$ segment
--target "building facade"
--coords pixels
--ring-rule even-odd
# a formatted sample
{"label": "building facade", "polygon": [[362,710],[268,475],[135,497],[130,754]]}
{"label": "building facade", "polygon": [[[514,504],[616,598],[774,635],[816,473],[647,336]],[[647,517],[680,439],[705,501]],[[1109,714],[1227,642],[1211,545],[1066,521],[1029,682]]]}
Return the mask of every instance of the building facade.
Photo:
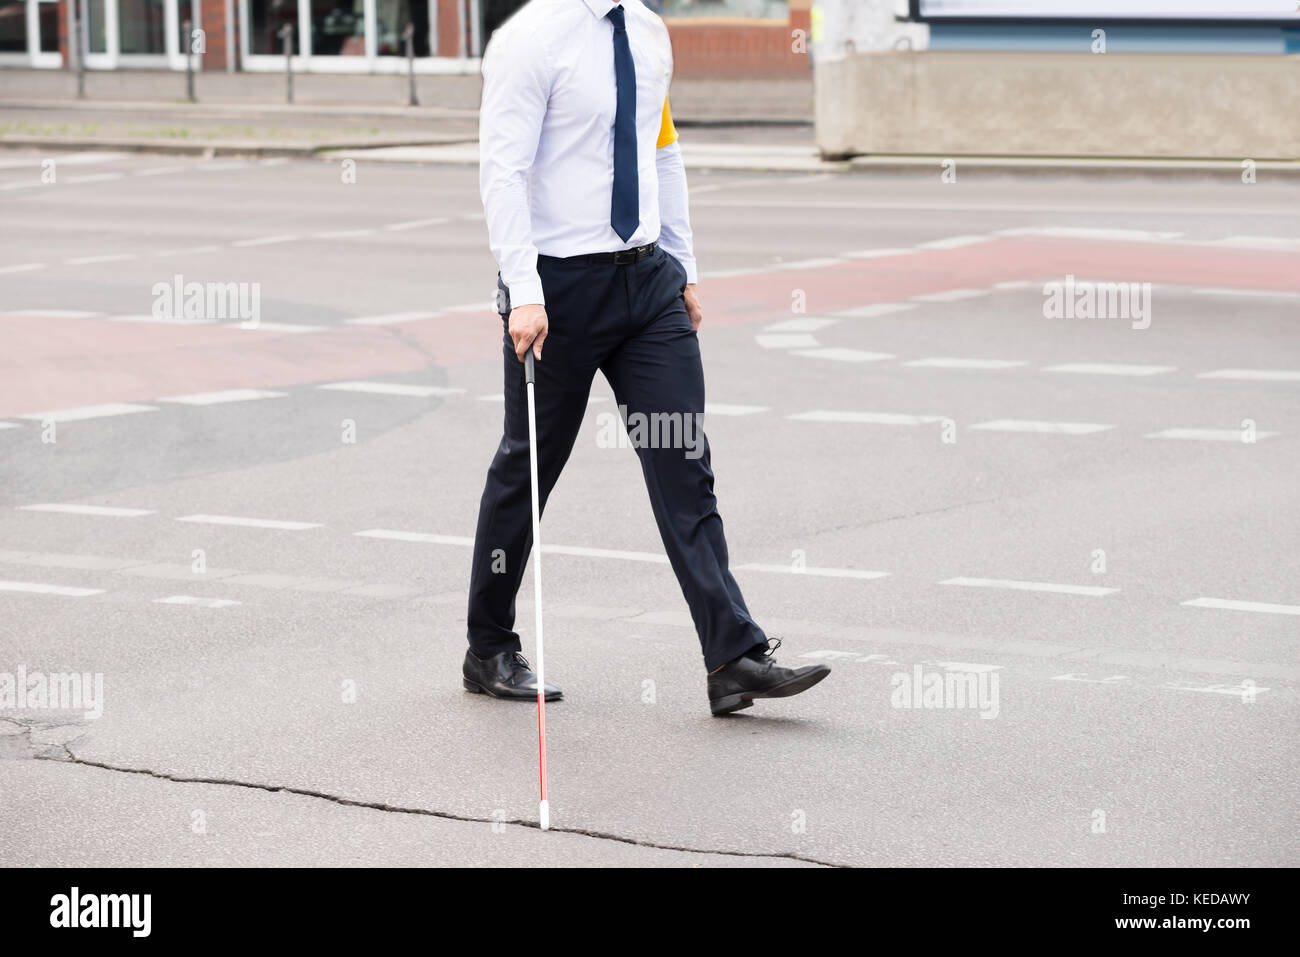
{"label": "building facade", "polygon": [[[75,65],[78,47],[84,50],[85,67],[92,70],[135,69],[185,70],[188,49],[198,70],[281,71],[288,51],[297,72],[380,73],[406,71],[408,29],[417,73],[477,72],[479,57],[492,31],[522,5],[524,0],[0,0],[0,66],[59,69]],[[678,75],[756,77],[807,73],[809,65],[801,50],[809,23],[809,0],[643,0],[666,20],[673,38]]]}

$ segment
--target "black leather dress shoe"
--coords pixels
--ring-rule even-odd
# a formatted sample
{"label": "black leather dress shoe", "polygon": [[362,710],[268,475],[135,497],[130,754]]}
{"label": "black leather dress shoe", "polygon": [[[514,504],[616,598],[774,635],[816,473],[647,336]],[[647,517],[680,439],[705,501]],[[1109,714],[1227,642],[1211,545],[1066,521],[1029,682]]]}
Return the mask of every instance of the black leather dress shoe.
{"label": "black leather dress shoe", "polygon": [[[493,697],[520,700],[536,700],[538,689],[537,677],[521,652],[504,652],[482,659],[467,651],[463,666],[463,685],[466,690],[473,693],[487,694]],[[560,689],[547,683],[545,701],[559,700],[563,695]]]}
{"label": "black leather dress shoe", "polygon": [[778,666],[772,656],[780,644],[780,639],[774,639],[766,651],[753,651],[731,662],[708,676],[708,691],[712,713],[717,716],[750,707],[754,699],[791,696],[811,688],[830,673],[830,669],[825,663],[792,669]]}

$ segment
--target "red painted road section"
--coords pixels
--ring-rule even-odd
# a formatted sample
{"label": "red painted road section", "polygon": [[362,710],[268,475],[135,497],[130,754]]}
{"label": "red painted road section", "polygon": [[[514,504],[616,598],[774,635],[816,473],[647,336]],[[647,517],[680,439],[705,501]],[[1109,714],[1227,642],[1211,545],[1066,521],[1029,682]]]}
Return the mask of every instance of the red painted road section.
{"label": "red painted road section", "polygon": [[[241,388],[274,388],[412,372],[496,359],[500,352],[501,321],[487,310],[382,327],[341,326],[318,332],[282,333],[243,330],[233,325],[194,326],[17,316],[0,319],[4,348],[0,358],[0,418],[112,402],[145,402],[166,396]],[[921,250],[887,258],[855,260],[836,265],[708,280],[701,286],[709,327],[717,328],[789,318],[794,290],[803,289],[812,315],[958,288],[984,288],[998,281],[1063,279],[1069,273],[1081,279],[1224,287],[1268,291],[1300,292],[1300,264],[1295,254],[1208,247],[1032,238],[1007,238],[949,250]]]}

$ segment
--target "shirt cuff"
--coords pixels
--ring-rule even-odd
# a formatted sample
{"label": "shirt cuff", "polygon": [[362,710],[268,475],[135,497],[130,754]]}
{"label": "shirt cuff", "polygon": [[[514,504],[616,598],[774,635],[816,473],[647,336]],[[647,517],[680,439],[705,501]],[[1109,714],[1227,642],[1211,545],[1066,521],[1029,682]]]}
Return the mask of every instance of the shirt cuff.
{"label": "shirt cuff", "polygon": [[534,304],[544,305],[545,301],[540,277],[509,283],[510,303],[512,309],[523,305]]}
{"label": "shirt cuff", "polygon": [[698,280],[697,264],[693,258],[690,261],[682,263],[684,269],[686,273],[687,280],[687,284],[696,284]]}

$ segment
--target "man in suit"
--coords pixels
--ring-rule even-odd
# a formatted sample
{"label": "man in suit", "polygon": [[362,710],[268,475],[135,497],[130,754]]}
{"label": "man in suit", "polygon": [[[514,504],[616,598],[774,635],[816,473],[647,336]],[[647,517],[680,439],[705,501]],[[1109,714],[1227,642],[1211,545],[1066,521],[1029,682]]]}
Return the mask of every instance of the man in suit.
{"label": "man in suit", "polygon": [[[755,698],[788,696],[810,688],[830,672],[824,664],[788,670],[774,662],[775,646],[753,620],[730,570],[722,522],[717,510],[707,439],[687,432],[703,418],[705,391],[697,330],[702,320],[682,158],[667,99],[673,54],[664,23],[638,0],[532,0],[495,32],[484,57],[480,134],[480,183],[491,248],[499,265],[498,300],[503,326],[505,430],[490,468],[480,506],[471,574],[464,687],[494,697],[533,700],[538,687],[514,629],[515,599],[532,542],[528,435],[523,359],[531,348],[536,363],[537,449],[541,508],[567,460],[581,424],[595,372],[605,375],[627,420],[680,422],[676,442],[634,441],[659,531],[701,641],[711,711],[718,715],[748,707]],[[547,700],[561,698],[560,689],[547,685]]]}

